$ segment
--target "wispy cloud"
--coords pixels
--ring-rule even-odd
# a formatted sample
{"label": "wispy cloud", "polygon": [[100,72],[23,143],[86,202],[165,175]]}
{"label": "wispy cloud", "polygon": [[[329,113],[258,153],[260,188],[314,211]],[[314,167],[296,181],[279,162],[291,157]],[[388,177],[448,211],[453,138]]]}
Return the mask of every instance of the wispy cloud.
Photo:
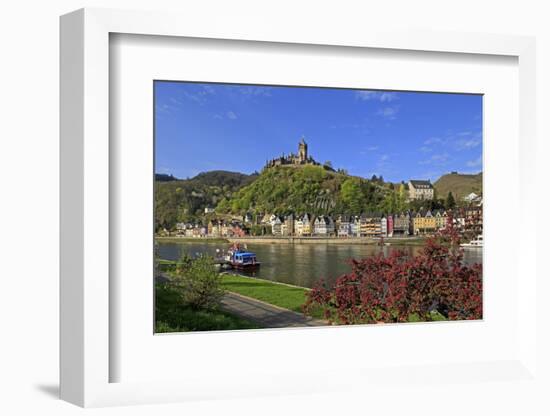
{"label": "wispy cloud", "polygon": [[482,135],[481,131],[476,131],[464,130],[466,131],[454,132],[448,132],[441,137],[430,137],[423,142],[423,144],[431,148],[439,146],[442,148],[448,148],[459,151],[464,150],[469,150],[481,145],[482,143]]}
{"label": "wispy cloud", "polygon": [[464,132],[458,134],[459,138],[454,141],[455,147],[459,150],[465,150],[472,149],[482,144],[482,135],[480,131],[475,133],[468,131]]}
{"label": "wispy cloud", "polygon": [[482,165],[482,158],[480,155],[478,158],[467,162],[466,165],[467,166],[471,168],[478,167]]}
{"label": "wispy cloud", "polygon": [[197,89],[195,85],[192,90],[187,89],[181,89],[178,96],[176,96],[170,98],[176,101],[179,101],[180,106],[182,102],[179,99],[180,97],[185,98],[196,103],[200,105],[204,105],[208,101],[209,97],[216,94],[215,87],[208,85],[201,85]]}
{"label": "wispy cloud", "polygon": [[369,153],[371,153],[377,151],[379,148],[379,146],[369,146],[358,152],[362,155],[365,155]]}
{"label": "wispy cloud", "polygon": [[232,111],[228,111],[223,113],[218,113],[214,114],[213,118],[215,119],[224,120],[222,119],[236,120],[238,117],[236,113]]}
{"label": "wispy cloud", "polygon": [[430,145],[442,143],[443,141],[441,138],[437,137],[431,137],[427,139],[424,142],[425,145]]}
{"label": "wispy cloud", "polygon": [[448,162],[449,158],[449,154],[445,152],[446,153],[440,153],[432,155],[429,159],[426,159],[418,162],[419,165],[426,165],[445,166]]}
{"label": "wispy cloud", "polygon": [[355,92],[356,98],[364,101],[373,100],[384,102],[391,102],[397,100],[399,97],[397,93],[393,92],[375,91],[364,90],[360,90]]}
{"label": "wispy cloud", "polygon": [[385,118],[389,120],[393,120],[396,119],[396,116],[399,110],[397,106],[387,106],[389,107],[384,107],[379,109],[376,114]]}

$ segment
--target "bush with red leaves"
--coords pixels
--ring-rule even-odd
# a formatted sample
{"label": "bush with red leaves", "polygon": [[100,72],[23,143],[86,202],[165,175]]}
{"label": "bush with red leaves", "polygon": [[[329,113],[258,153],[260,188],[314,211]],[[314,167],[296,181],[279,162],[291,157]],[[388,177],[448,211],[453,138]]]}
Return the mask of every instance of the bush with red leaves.
{"label": "bush with red leaves", "polygon": [[304,313],[310,313],[313,309],[321,308],[326,319],[335,324],[350,324],[408,322],[412,320],[431,321],[438,317],[450,320],[473,320],[482,318],[482,264],[464,265],[463,260],[463,251],[459,245],[460,239],[450,220],[448,227],[434,237],[428,239],[419,254],[410,257],[402,251],[395,251],[386,257],[382,254],[359,260],[351,260],[352,269],[350,273],[340,276],[332,287],[326,287],[322,282],[310,291],[304,307]]}

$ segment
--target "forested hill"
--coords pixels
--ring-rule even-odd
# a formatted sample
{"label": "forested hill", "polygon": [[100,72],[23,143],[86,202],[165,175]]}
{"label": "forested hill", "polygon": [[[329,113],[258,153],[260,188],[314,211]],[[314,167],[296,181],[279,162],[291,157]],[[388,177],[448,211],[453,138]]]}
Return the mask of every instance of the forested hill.
{"label": "forested hill", "polygon": [[448,193],[452,192],[456,200],[461,200],[472,192],[481,195],[483,190],[482,188],[483,176],[481,172],[477,174],[467,174],[451,173],[443,175],[433,184],[439,198],[445,198]]}
{"label": "forested hill", "polygon": [[[388,204],[387,209],[398,209],[399,192],[395,190],[393,185],[351,176],[344,173],[331,171],[319,166],[305,165],[307,166],[281,166],[264,169],[255,181],[234,193],[231,197],[222,199],[216,209],[217,213],[243,214],[247,212],[256,213],[276,213],[282,215],[290,213],[300,214],[306,212],[316,215],[332,213],[359,213],[370,210],[374,211],[384,209]],[[403,188],[401,191],[402,205],[407,197]]]}
{"label": "forested hill", "polygon": [[[351,176],[343,171],[332,171],[321,166],[309,165],[287,166],[283,165],[264,169],[261,173],[249,175],[225,171],[214,171],[202,173],[190,179],[180,180],[168,175],[158,178],[156,185],[155,211],[156,229],[162,228],[173,229],[178,222],[204,222],[214,216],[274,213],[280,215],[309,213],[314,215],[331,214],[358,214],[366,212],[401,212],[408,209],[416,210],[422,208],[438,209],[446,207],[444,199],[451,190],[457,202],[473,191],[480,196],[482,189],[482,174],[470,175],[452,173],[443,176],[434,183],[438,199],[431,201],[407,201],[408,191],[404,183],[390,183],[374,176],[370,179]],[[205,207],[215,208],[215,214],[205,215]]]}
{"label": "forested hill", "polygon": [[249,184],[257,178],[257,174],[248,175],[236,172],[220,171],[203,172],[190,179],[180,180],[168,175],[156,176],[155,191],[155,223],[156,228],[162,227],[173,228],[177,222],[191,221],[203,215],[205,207],[215,207],[223,199],[231,198],[238,189]]}

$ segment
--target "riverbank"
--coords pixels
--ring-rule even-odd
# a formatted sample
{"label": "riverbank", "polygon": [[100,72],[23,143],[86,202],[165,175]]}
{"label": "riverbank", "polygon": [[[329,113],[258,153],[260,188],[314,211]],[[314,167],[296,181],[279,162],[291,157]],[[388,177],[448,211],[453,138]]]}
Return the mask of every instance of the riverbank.
{"label": "riverbank", "polygon": [[159,242],[168,243],[198,243],[196,242],[205,243],[223,243],[228,244],[229,240],[224,238],[214,237],[200,237],[202,238],[194,237],[184,237],[186,236],[178,237],[171,237],[155,236],[155,240]]}
{"label": "riverbank", "polygon": [[[231,237],[227,239],[231,243],[266,244],[318,244],[341,245],[366,245],[375,246],[380,245],[381,239],[377,238],[351,237],[353,238],[321,237],[237,237],[239,238]],[[419,246],[423,245],[425,241],[425,237],[407,237],[401,238],[389,237],[383,239],[384,245],[404,245]]]}
{"label": "riverbank", "polygon": [[[311,289],[286,283],[279,282],[275,282],[263,279],[225,272],[220,273],[222,278],[221,282],[221,286],[226,292],[234,293],[266,303],[287,310],[302,314],[303,310],[302,308],[306,301],[307,295]],[[323,319],[321,311],[313,311],[312,316],[314,318]],[[162,263],[175,265],[176,262],[165,261]],[[166,275],[166,283],[169,281],[170,271]]]}
{"label": "riverbank", "polygon": [[[381,238],[352,237],[348,238],[328,237],[285,237],[263,236],[231,237],[226,238],[210,237],[204,237],[200,238],[192,237],[157,237],[154,238],[159,242],[170,243],[241,243],[264,244],[323,244],[346,245],[368,245],[375,246],[380,244]],[[383,237],[384,245],[396,245],[419,246],[424,244],[426,237]]]}

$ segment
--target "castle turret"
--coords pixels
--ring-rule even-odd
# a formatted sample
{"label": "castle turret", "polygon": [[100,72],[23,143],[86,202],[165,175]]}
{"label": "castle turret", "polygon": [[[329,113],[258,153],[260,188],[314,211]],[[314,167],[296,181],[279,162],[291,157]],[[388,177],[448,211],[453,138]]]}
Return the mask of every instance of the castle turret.
{"label": "castle turret", "polygon": [[302,137],[300,142],[299,143],[298,152],[298,156],[300,163],[303,163],[307,161],[308,160],[307,149],[307,143],[305,142],[304,137]]}

